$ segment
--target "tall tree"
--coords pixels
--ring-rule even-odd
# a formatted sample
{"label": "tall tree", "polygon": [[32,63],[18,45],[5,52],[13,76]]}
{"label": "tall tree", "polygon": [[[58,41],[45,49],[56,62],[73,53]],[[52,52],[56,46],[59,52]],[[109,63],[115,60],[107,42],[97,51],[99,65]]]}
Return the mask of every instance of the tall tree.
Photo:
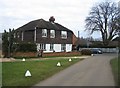
{"label": "tall tree", "polygon": [[8,55],[8,48],[9,44],[8,37],[8,31],[7,33],[5,29],[4,32],[2,35],[2,51],[4,55],[4,57],[7,57]]}
{"label": "tall tree", "polygon": [[91,34],[95,31],[100,31],[102,36],[103,43],[104,45],[108,45],[111,40],[115,37],[118,36],[118,33],[120,29],[120,24],[118,23],[120,23],[118,19],[120,19],[120,13],[118,9],[118,8],[115,3],[109,2],[105,2],[101,3],[98,5],[92,8],[90,12],[88,17],[87,17],[85,21],[86,23],[86,30],[88,30],[92,33]]}
{"label": "tall tree", "polygon": [[4,32],[2,35],[2,50],[5,58],[6,57],[10,57],[12,53],[14,50],[14,40],[15,42],[14,36],[14,32],[15,32],[13,28],[13,30],[9,29],[9,33],[8,31],[7,33],[5,29]]}

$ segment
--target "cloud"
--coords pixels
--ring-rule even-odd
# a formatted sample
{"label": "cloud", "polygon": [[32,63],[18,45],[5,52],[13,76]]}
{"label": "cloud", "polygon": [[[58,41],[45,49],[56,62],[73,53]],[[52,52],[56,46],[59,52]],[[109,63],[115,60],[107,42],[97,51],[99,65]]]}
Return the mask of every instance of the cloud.
{"label": "cloud", "polygon": [[84,27],[85,23],[84,21],[86,17],[87,15],[88,17],[89,11],[90,11],[92,6],[98,2],[102,1],[100,0],[0,0],[0,13],[3,13],[1,14],[0,15],[0,32],[3,32],[4,29],[8,30],[10,28],[15,28],[15,29],[29,22],[30,21],[42,18],[46,20],[48,20],[50,16],[54,16],[56,18],[56,22],[61,24],[66,27],[74,31],[74,32],[77,36],[77,30],[82,30],[86,29]]}

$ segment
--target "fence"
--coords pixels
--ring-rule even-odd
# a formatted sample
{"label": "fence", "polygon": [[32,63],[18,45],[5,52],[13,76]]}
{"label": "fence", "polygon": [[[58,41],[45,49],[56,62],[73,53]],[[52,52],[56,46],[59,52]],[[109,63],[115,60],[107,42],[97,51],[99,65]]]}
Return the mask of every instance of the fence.
{"label": "fence", "polygon": [[118,48],[99,48],[103,51],[101,52],[108,53],[117,53],[118,52]]}
{"label": "fence", "polygon": [[[117,48],[96,48],[102,50],[103,53],[116,53],[120,50]],[[80,48],[79,51],[81,51],[83,49],[94,49],[92,48]]]}

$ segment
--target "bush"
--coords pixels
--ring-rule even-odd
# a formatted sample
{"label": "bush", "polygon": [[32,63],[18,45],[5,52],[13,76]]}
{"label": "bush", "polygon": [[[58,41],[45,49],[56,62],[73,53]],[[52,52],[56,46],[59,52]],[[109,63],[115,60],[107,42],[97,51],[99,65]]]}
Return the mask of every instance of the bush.
{"label": "bush", "polygon": [[21,44],[16,44],[15,47],[15,52],[36,52],[37,51],[37,47],[35,43],[19,43]]}
{"label": "bush", "polygon": [[120,63],[120,59],[119,61],[120,57],[117,58],[115,58],[110,61],[111,67],[112,67],[112,71],[114,75],[114,80],[115,78],[116,85],[120,85],[120,70],[119,72],[120,65],[117,64]]}
{"label": "bush", "polygon": [[81,54],[84,55],[91,55],[92,54],[91,50],[87,49],[83,49],[82,51],[81,49]]}

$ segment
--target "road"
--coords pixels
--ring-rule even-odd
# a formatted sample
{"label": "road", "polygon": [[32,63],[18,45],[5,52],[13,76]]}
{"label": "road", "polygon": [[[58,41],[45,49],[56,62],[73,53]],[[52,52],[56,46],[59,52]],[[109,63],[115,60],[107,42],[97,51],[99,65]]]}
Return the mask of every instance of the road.
{"label": "road", "polygon": [[35,85],[36,86],[115,86],[114,78],[113,77],[112,70],[110,66],[110,59],[111,59],[117,56],[116,54],[100,54],[102,55],[98,55],[92,56],[77,63],[62,71],[47,79]]}

